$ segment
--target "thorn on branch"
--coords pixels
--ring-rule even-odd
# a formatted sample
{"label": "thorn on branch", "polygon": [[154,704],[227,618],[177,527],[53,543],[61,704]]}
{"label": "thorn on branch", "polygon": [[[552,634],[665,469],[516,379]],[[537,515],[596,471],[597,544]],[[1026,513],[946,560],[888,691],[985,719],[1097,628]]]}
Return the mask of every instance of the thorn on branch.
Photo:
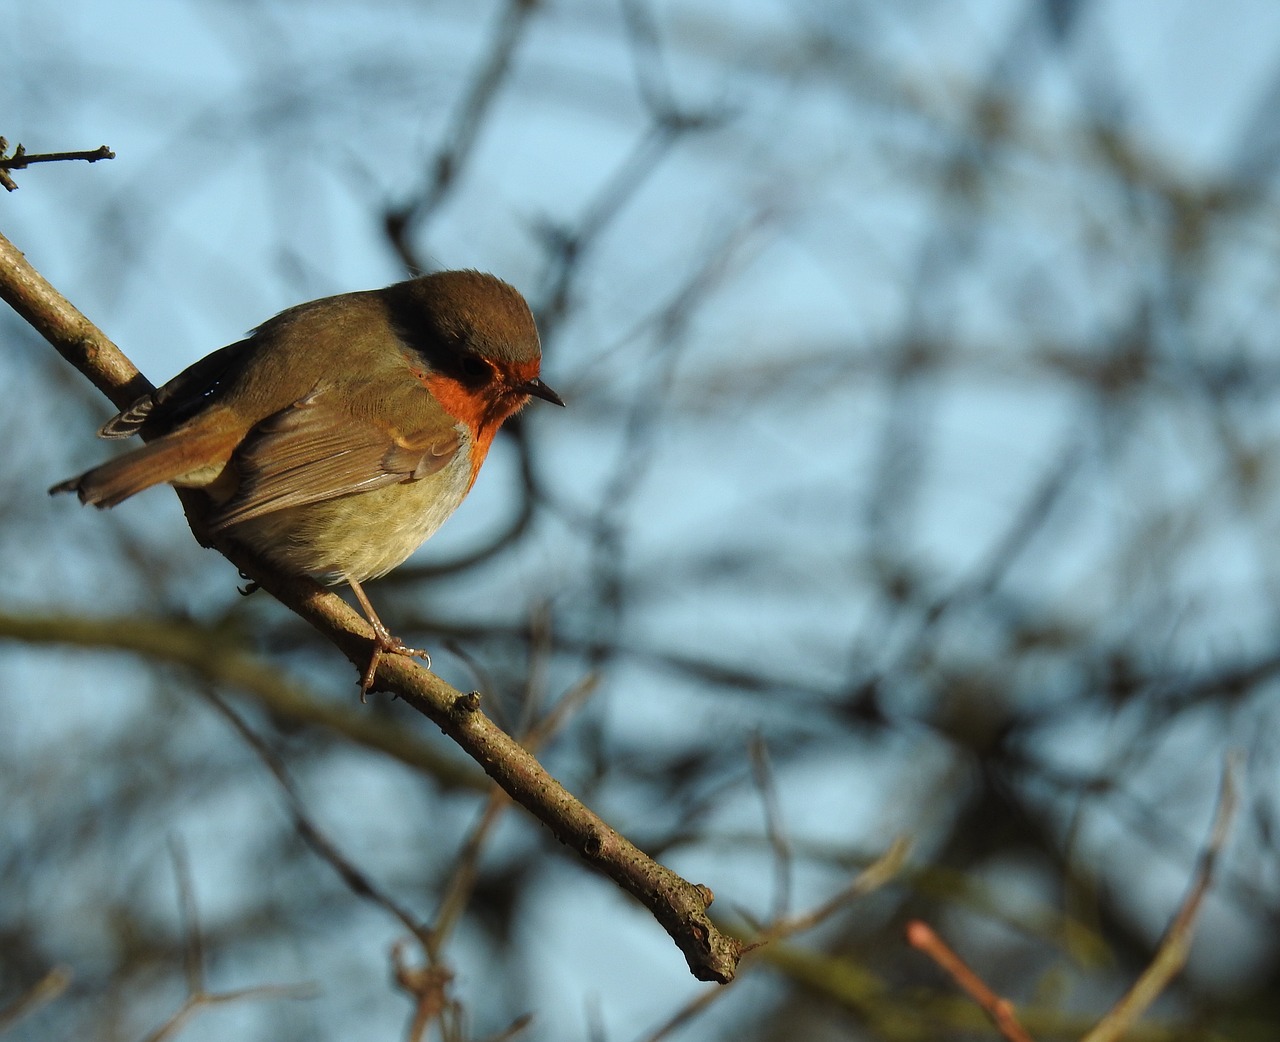
{"label": "thorn on branch", "polygon": [[455,716],[465,716],[476,712],[480,709],[481,694],[477,691],[472,691],[461,695],[453,700],[451,711]]}
{"label": "thorn on branch", "polygon": [[38,163],[82,160],[91,163],[101,160],[115,158],[115,153],[105,145],[93,150],[38,154],[28,154],[23,144],[18,144],[11,156],[5,154],[8,150],[8,141],[0,136],[0,184],[9,192],[15,191],[19,187],[12,177],[9,171],[23,169],[31,165]]}

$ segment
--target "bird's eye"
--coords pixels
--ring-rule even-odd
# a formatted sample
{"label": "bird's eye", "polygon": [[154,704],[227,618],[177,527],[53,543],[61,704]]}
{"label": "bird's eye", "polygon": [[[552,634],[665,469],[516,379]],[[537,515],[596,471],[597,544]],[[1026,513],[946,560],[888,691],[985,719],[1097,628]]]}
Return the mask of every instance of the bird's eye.
{"label": "bird's eye", "polygon": [[468,379],[477,380],[488,377],[490,373],[489,366],[480,358],[470,355],[463,355],[459,363],[459,367],[462,375]]}

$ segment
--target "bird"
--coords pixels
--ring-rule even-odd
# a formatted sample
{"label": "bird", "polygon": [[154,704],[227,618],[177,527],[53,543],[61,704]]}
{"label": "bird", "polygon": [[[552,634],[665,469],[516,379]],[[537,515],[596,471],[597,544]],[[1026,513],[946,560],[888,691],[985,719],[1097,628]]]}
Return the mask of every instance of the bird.
{"label": "bird", "polygon": [[82,503],[108,509],[158,483],[201,490],[208,504],[202,522],[210,536],[227,535],[288,574],[350,587],[374,632],[373,654],[359,684],[364,700],[384,653],[430,658],[389,633],[361,586],[400,565],[454,513],[474,484],[498,428],[534,397],[564,407],[564,400],[541,379],[541,343],[530,307],[515,288],[490,273],[459,269],[426,274],[376,290],[350,292],[295,305],[256,327],[246,338],[209,354],[109,419],[97,433],[108,440],[140,435],[146,444],[52,487],[49,494],[76,492]]}

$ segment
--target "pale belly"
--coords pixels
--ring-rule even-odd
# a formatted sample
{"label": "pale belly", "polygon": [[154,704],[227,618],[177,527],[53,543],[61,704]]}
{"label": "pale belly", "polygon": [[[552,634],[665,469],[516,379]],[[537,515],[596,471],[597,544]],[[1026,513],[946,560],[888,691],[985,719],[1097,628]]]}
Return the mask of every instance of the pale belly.
{"label": "pale belly", "polygon": [[307,574],[330,584],[379,577],[399,565],[442,525],[464,499],[470,485],[469,453],[459,452],[445,468],[425,478],[312,504],[283,509],[230,527],[228,533],[283,569],[294,574]]}

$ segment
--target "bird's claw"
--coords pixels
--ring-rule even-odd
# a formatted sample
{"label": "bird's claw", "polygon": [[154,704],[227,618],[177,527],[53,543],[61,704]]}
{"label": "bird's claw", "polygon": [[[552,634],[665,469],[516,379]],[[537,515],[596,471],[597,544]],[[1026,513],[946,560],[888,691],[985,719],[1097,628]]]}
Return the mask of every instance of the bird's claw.
{"label": "bird's claw", "polygon": [[431,656],[426,650],[409,647],[399,638],[391,634],[383,626],[375,626],[374,646],[370,661],[363,675],[360,685],[360,696],[362,704],[367,702],[367,694],[371,688],[383,656],[389,654],[401,655],[411,658],[423,659],[427,668],[431,669]]}

